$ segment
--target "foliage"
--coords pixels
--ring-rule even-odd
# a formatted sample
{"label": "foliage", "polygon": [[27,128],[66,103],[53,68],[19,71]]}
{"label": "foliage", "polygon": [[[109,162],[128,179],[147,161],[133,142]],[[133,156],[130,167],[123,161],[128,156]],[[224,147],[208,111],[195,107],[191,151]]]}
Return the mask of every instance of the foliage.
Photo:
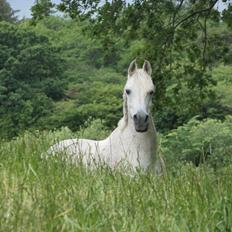
{"label": "foliage", "polygon": [[[69,84],[68,89],[65,94],[67,96],[63,100],[55,103],[54,113],[50,114],[49,117],[45,117],[42,122],[44,128],[52,129],[67,126],[74,131],[78,129],[82,125],[90,118],[94,119],[99,118],[110,128],[114,128],[122,114],[122,95],[123,83],[125,82],[126,78],[112,68],[106,68],[102,67],[102,59],[103,49],[96,40],[92,40],[87,36],[83,34],[82,30],[85,25],[78,22],[53,17],[49,17],[37,23],[33,30],[42,35],[48,35],[52,44],[59,48],[60,55],[65,61],[66,66],[64,74]],[[23,27],[28,27],[27,23],[24,23]]]}
{"label": "foliage", "polygon": [[209,26],[207,26],[211,29],[208,31],[208,44],[207,61],[210,66],[214,66],[218,64],[223,63],[228,65],[232,65],[232,32],[230,28],[224,23],[220,23],[220,27],[219,27],[217,22],[216,24],[211,22]]}
{"label": "foliage", "polygon": [[175,130],[171,131],[163,137],[161,141],[164,153],[170,166],[179,161],[183,161],[192,162],[197,165],[205,162],[214,167],[230,164],[232,163],[232,121],[232,117],[228,116],[224,122],[218,120],[212,119],[205,120],[201,122],[194,118],[184,125],[179,127]]}
{"label": "foliage", "polygon": [[232,71],[231,66],[226,66],[221,64],[216,67],[212,70],[212,75],[215,82],[217,82],[217,85],[210,90],[214,93],[214,97],[209,100],[205,102],[202,108],[202,113],[199,118],[208,118],[206,117],[213,118],[223,120],[225,119],[225,117],[232,114],[232,96],[231,83],[232,77],[231,75]]}
{"label": "foliage", "polygon": [[32,127],[36,127],[38,121],[41,117],[46,115],[51,112],[53,101],[51,100],[58,100],[62,98],[64,94],[64,83],[62,73],[62,60],[57,55],[56,48],[49,44],[47,37],[43,36],[39,36],[27,29],[21,29],[14,25],[2,22],[0,25],[0,44],[1,48],[0,57],[0,110],[1,120],[0,135],[6,137],[11,137],[16,135],[27,128]]}
{"label": "foliage", "polygon": [[86,121],[82,127],[80,129],[77,134],[78,137],[82,138],[98,140],[105,139],[110,133],[108,129],[103,125],[106,124],[99,119],[95,119],[97,120],[90,120]]}
{"label": "foliage", "polygon": [[[87,121],[90,119],[100,119],[104,121],[104,125],[112,129],[117,125],[118,120],[122,115],[122,85],[118,83],[113,83],[115,77],[123,79],[122,77],[117,74],[109,72],[104,73],[109,79],[112,74],[112,83],[107,83],[107,81],[103,81],[105,76],[98,77],[98,81],[89,82],[87,81],[82,83],[76,84],[72,84],[66,94],[67,99],[60,101],[55,104],[54,111],[51,115],[44,120],[44,127],[49,129],[62,127],[63,126],[67,126],[74,131],[78,130]],[[101,82],[101,77],[103,79]]]}
{"label": "foliage", "polygon": [[[121,54],[121,58],[116,67],[108,68],[103,68],[104,64],[104,49],[98,39],[90,40],[88,33],[83,34],[83,30],[90,24],[88,22],[82,23],[51,17],[36,23],[35,31],[45,35],[49,35],[50,41],[58,46],[63,58],[68,65],[65,72],[70,83],[67,95],[72,100],[61,103],[63,107],[68,107],[62,112],[63,116],[57,111],[49,124],[58,127],[65,125],[75,130],[90,116],[104,119],[108,126],[115,127],[121,115],[121,91],[118,87],[118,94],[113,89],[113,84],[107,86],[108,92],[106,94],[115,93],[113,97],[117,102],[114,110],[106,99],[97,97],[104,94],[104,87],[106,82],[122,83],[123,78],[118,72],[126,74],[126,70],[130,59],[138,53],[141,55],[146,52],[147,44],[146,40],[136,40]],[[213,97],[212,90],[208,85],[216,83],[212,79],[209,71],[202,76],[202,72],[200,66],[194,65],[179,53],[180,60],[172,64],[172,69],[168,66],[164,66],[160,78],[162,77],[163,85],[155,80],[157,92],[155,97],[154,112],[156,124],[160,130],[164,131],[170,128],[174,128],[183,123],[196,114],[204,114],[205,118],[205,107],[209,99]],[[68,108],[72,101],[73,108]],[[189,47],[189,42],[186,42],[186,48]],[[81,113],[76,106],[80,106]],[[159,91],[165,91],[162,95]],[[107,110],[106,115],[103,110]],[[86,91],[90,93],[87,96]],[[117,60],[115,56],[113,60]],[[58,117],[56,121],[56,114]]]}
{"label": "foliage", "polygon": [[[118,120],[122,115],[122,86],[118,84],[107,84],[103,82],[94,82],[90,84],[83,84],[78,86],[76,95],[75,99],[78,99],[75,101],[76,105],[76,115],[81,122],[85,121],[88,117],[104,119],[107,126],[111,128],[117,125]],[[81,94],[85,91],[86,95]]]}
{"label": "foliage", "polygon": [[[5,128],[1,136],[14,136],[26,128],[42,128],[52,129],[67,126],[74,131],[78,130],[89,118],[102,120],[107,127],[111,129],[117,126],[118,121],[122,115],[122,91],[126,76],[128,65],[136,56],[141,66],[146,57],[153,65],[153,79],[156,86],[153,107],[153,114],[158,131],[165,132],[182,125],[195,115],[200,115],[201,120],[208,117],[224,120],[225,116],[231,113],[231,107],[225,101],[229,102],[230,90],[226,85],[212,75],[211,68],[215,68],[220,63],[230,64],[232,47],[230,42],[231,30],[217,10],[213,8],[216,1],[201,2],[191,1],[179,1],[175,3],[171,1],[131,1],[129,5],[124,1],[115,1],[103,3],[94,0],[82,1],[63,1],[59,8],[77,19],[62,18],[51,16],[49,1],[38,1],[35,6],[39,5],[41,12],[47,12],[32,25],[30,20],[25,20],[14,26],[7,36],[10,25],[2,29],[4,33],[0,39],[1,73],[1,99],[10,99],[14,104],[5,103],[1,105],[2,128]],[[11,89],[5,95],[6,81],[10,82]],[[31,95],[35,95],[37,100],[32,103]],[[34,109],[41,100],[38,112]],[[67,82],[67,89],[65,92],[65,82]],[[18,102],[18,108],[14,105]],[[5,132],[15,130],[11,133]],[[227,94],[223,94],[224,89]]]}
{"label": "foliage", "polygon": [[10,5],[6,0],[0,0],[0,22],[3,21],[12,22],[16,22],[17,20],[17,16],[16,18],[15,13],[18,11],[13,10]]}
{"label": "foliage", "polygon": [[128,176],[118,171],[100,167],[95,170],[68,164],[57,158],[41,159],[41,153],[47,150],[49,146],[58,139],[70,138],[73,134],[65,128],[59,131],[42,133],[38,131],[31,133],[27,132],[23,135],[9,142],[0,142],[0,158],[1,162],[0,175],[0,199],[1,203],[0,212],[0,231],[36,231],[57,231],[148,231],[229,231],[232,226],[232,211],[231,178],[232,172],[231,166],[215,171],[206,167],[196,168],[190,165],[184,165],[175,170],[175,174],[168,172],[166,177],[157,177],[147,173],[138,172],[133,176]]}
{"label": "foliage", "polygon": [[223,10],[222,15],[223,20],[227,23],[230,28],[232,28],[232,5],[231,3],[229,4],[227,9]]}
{"label": "foliage", "polygon": [[[129,62],[136,57],[140,60],[147,59],[152,62],[154,71],[153,77],[154,81],[157,86],[156,91],[154,109],[154,114],[158,125],[162,131],[165,131],[183,124],[196,114],[201,114],[206,101],[210,100],[213,96],[211,88],[215,83],[208,68],[216,60],[211,60],[211,55],[215,54],[219,51],[224,51],[217,54],[222,58],[228,52],[228,61],[231,60],[228,51],[228,42],[222,43],[220,34],[215,37],[217,42],[211,51],[209,47],[214,39],[208,38],[208,29],[212,23],[220,24],[220,14],[214,7],[218,1],[140,1],[115,1],[99,4],[99,1],[91,0],[87,1],[63,0],[59,6],[62,11],[69,13],[71,17],[81,20],[89,19],[90,23],[85,32],[101,43],[105,51],[102,55],[103,57],[103,65],[116,67],[121,72]],[[158,109],[165,109],[165,112],[160,113]],[[229,32],[225,37],[229,37]]]}
{"label": "foliage", "polygon": [[51,0],[37,0],[35,5],[33,5],[31,9],[32,13],[32,22],[35,23],[39,20],[40,20],[51,15],[53,12],[52,8],[55,6],[52,2]]}

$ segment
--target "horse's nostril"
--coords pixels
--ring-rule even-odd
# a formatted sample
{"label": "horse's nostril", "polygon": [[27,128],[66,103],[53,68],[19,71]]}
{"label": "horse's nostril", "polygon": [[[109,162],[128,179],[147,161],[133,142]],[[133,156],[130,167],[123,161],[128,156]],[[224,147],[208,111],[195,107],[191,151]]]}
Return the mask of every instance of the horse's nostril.
{"label": "horse's nostril", "polygon": [[148,115],[146,115],[145,120],[146,123],[148,119]]}
{"label": "horse's nostril", "polygon": [[137,115],[135,114],[133,117],[134,121],[135,120],[137,119]]}

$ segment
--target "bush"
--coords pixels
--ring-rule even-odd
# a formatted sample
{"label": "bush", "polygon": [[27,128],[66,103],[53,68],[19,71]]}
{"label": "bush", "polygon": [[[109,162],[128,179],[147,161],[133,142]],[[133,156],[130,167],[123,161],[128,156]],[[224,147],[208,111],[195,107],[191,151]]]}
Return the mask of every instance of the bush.
{"label": "bush", "polygon": [[77,132],[78,136],[78,138],[93,139],[97,140],[104,139],[108,136],[110,132],[109,131],[104,125],[104,123],[101,119],[91,120],[91,119],[84,123],[86,124],[79,129],[81,130]]}
{"label": "bush", "polygon": [[191,119],[187,124],[183,125],[163,136],[161,142],[161,146],[166,157],[168,165],[176,163],[179,161],[192,162],[198,166],[201,163],[205,162],[211,166],[216,167],[231,163],[232,163],[232,117],[228,116],[225,121],[223,121],[212,119],[208,119],[204,121],[199,121],[195,118]]}

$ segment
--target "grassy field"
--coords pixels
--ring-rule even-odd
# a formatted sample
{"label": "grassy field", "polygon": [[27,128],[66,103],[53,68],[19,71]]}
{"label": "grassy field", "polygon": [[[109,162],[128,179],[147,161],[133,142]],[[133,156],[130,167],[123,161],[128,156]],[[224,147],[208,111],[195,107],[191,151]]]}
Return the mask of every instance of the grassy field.
{"label": "grassy field", "polygon": [[83,167],[67,164],[56,158],[45,160],[40,158],[40,154],[45,151],[56,139],[60,139],[70,136],[69,132],[43,133],[35,132],[26,134],[10,142],[1,141],[0,157],[0,231],[166,231],[232,231],[232,167],[228,167],[215,171],[206,167],[196,168],[190,165],[183,165],[168,171],[167,176],[157,177],[150,174],[138,173],[132,177],[119,172],[110,170],[106,168],[100,168],[96,170],[90,170]]}

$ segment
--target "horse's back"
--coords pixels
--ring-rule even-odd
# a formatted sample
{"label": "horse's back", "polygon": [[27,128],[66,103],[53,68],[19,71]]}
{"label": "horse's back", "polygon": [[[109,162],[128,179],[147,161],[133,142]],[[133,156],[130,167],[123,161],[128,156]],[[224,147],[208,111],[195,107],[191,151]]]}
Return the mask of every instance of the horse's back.
{"label": "horse's back", "polygon": [[78,143],[78,139],[68,139],[60,141],[59,142],[55,144],[50,147],[47,153],[53,155],[60,153],[75,153],[76,144]]}
{"label": "horse's back", "polygon": [[99,141],[84,139],[68,139],[59,142],[50,147],[47,153],[53,155],[61,154],[61,155],[71,159],[73,161],[80,160],[84,163],[88,163],[88,164],[94,161],[99,161],[100,157],[100,152]]}

